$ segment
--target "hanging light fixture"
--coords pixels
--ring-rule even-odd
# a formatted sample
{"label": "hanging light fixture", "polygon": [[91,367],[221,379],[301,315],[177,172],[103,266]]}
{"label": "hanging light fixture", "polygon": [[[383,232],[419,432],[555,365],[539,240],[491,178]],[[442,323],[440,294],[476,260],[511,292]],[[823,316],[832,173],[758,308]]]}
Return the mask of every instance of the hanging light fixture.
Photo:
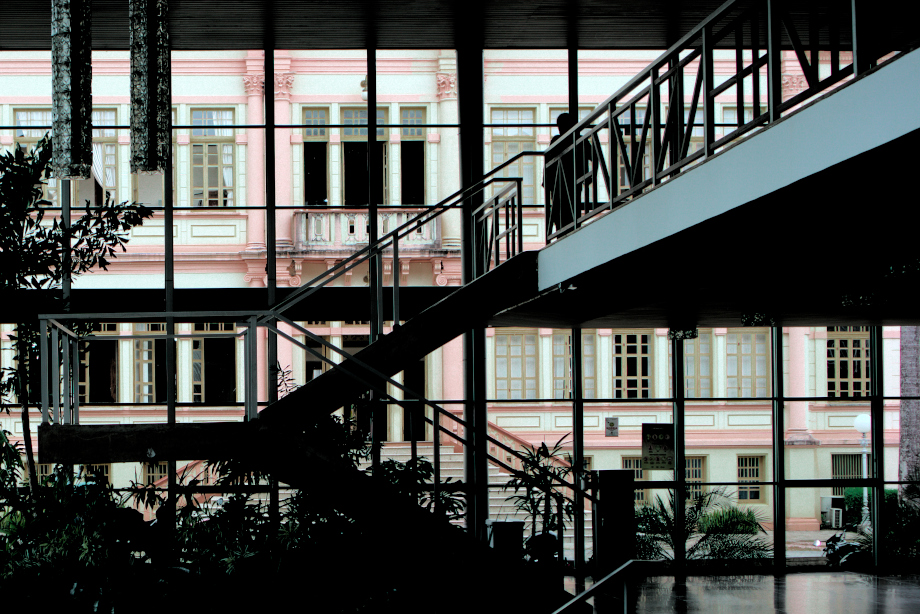
{"label": "hanging light fixture", "polygon": [[91,177],[92,157],[91,40],[91,0],[53,0],[51,26],[52,46],[52,130],[53,138],[52,169],[55,176],[59,178],[69,177],[85,179]]}
{"label": "hanging light fixture", "polygon": [[156,173],[165,172],[171,143],[171,71],[168,35],[167,0],[130,0],[129,10],[131,67],[131,154],[130,165],[132,173]]}

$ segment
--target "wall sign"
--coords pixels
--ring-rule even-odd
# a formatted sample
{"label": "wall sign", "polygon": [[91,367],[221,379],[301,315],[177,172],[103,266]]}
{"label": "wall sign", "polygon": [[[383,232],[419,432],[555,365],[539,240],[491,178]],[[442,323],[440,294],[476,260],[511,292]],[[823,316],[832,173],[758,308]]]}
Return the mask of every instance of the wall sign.
{"label": "wall sign", "polygon": [[619,423],[618,417],[605,417],[605,437],[618,437]]}
{"label": "wall sign", "polygon": [[674,452],[673,424],[642,423],[642,470],[674,470]]}

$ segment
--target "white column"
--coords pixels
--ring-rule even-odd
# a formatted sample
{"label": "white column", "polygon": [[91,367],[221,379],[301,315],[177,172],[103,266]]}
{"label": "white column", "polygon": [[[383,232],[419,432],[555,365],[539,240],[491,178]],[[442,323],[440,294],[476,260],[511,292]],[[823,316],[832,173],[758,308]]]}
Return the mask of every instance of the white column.
{"label": "white column", "polygon": [[[438,143],[439,162],[438,167],[439,201],[454,193],[460,189],[459,131],[455,128],[440,128],[438,135],[429,135],[429,143]],[[455,51],[444,51],[438,61],[438,69],[436,79],[439,124],[456,124],[458,120],[456,57]],[[441,224],[442,247],[455,249],[459,249],[461,237],[461,216],[458,210],[443,214]]]}

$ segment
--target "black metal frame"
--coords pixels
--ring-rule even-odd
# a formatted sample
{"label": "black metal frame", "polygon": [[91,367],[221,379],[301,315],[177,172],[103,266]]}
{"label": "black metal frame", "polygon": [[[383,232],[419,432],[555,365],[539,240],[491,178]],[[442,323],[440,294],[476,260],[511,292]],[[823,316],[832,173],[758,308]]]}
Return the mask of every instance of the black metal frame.
{"label": "black metal frame", "polygon": [[[546,154],[545,175],[554,179],[545,183],[547,241],[569,233],[599,213],[617,208],[755,131],[779,120],[783,114],[848,78],[862,74],[892,50],[881,46],[856,52],[858,24],[848,1],[819,8],[814,6],[794,20],[785,4],[776,0],[728,1],[560,138]],[[802,92],[782,100],[782,50],[792,49],[808,84]],[[738,113],[736,126],[715,122],[715,98],[734,89]],[[723,50],[728,40],[734,52],[735,74],[718,83],[713,70],[715,50]],[[744,122],[745,81],[750,80],[754,117]],[[824,52],[830,54],[830,74],[821,78],[817,59]],[[698,130],[702,132],[702,148],[690,153],[691,141]],[[854,60],[841,67],[841,51],[853,50]],[[617,179],[621,164],[626,170],[627,185],[620,189]],[[684,89],[687,76],[694,78],[689,103]],[[766,79],[766,105],[762,107],[761,79]],[[716,127],[731,127],[727,133],[717,137]],[[644,157],[649,156],[649,171],[644,170]],[[668,104],[665,118],[661,117],[663,105]],[[603,146],[601,135],[607,136],[607,147]]]}

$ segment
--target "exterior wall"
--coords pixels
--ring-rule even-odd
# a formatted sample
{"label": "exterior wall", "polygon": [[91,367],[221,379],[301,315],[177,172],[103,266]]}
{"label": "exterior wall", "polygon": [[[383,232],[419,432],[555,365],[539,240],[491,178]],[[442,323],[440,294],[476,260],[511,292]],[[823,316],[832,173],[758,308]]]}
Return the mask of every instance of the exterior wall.
{"label": "exterior wall", "polygon": [[[293,208],[277,212],[277,241],[287,251],[279,261],[279,286],[297,287],[320,275],[366,242],[366,215],[345,203],[347,130],[345,113],[364,105],[361,82],[367,73],[364,51],[276,51],[275,74],[266,89],[261,52],[176,52],[173,59],[175,125],[190,126],[199,111],[232,112],[233,125],[260,125],[267,91],[279,124],[298,125],[276,131],[275,181],[278,204]],[[229,127],[226,136],[208,140],[229,148],[234,206],[177,210],[173,230],[177,287],[261,287],[265,285],[265,217],[263,211],[240,209],[265,205],[265,136],[260,128]],[[427,126],[423,130],[425,203],[436,204],[460,188],[458,151],[456,59],[453,50],[378,52],[378,102],[388,124],[400,124],[403,109],[423,109]],[[487,127],[482,152],[487,170],[511,156],[509,148],[496,155],[498,144],[516,142],[524,150],[544,150],[551,141],[554,114],[568,105],[566,52],[490,50],[484,55],[486,123],[525,112],[536,126],[511,133]],[[763,479],[771,480],[771,407],[768,399],[728,400],[727,328],[712,330],[711,396],[722,400],[695,399],[687,401],[687,455],[704,458],[706,482],[736,482],[738,456],[763,457]],[[852,426],[855,416],[868,410],[864,404],[800,401],[786,403],[788,478],[832,477],[832,454],[859,453],[860,441]],[[671,404],[651,399],[627,404],[608,401],[588,403],[585,410],[585,452],[595,469],[623,467],[623,458],[638,456],[642,422],[671,423]],[[492,403],[490,421],[525,443],[554,442],[572,431],[571,404],[553,395],[553,329],[536,329],[538,399],[528,403]],[[399,273],[401,285],[460,285],[460,216],[450,212],[400,249],[406,265],[400,272],[385,271],[387,284]],[[107,273],[82,276],[74,286],[86,288],[146,288],[163,286],[164,229],[161,217],[130,231],[127,253],[119,256]],[[51,108],[49,54],[4,51],[0,55],[0,126],[14,126],[17,111]],[[786,389],[802,397],[826,397],[828,332],[820,328],[785,330],[783,369]],[[579,107],[593,108],[648,64],[655,53],[582,51],[579,55]],[[83,406],[83,424],[165,422],[164,407],[134,403],[133,342],[125,338],[118,343],[118,406]],[[128,55],[116,51],[94,54],[94,102],[99,109],[115,110],[116,125],[128,124]],[[456,340],[426,357],[426,394],[433,399],[459,400],[462,396],[462,347]],[[117,200],[163,201],[159,178],[130,176],[128,132],[117,128]],[[193,207],[194,145],[205,142],[187,127],[175,129],[176,206]],[[328,210],[311,210],[306,204],[305,143],[312,142],[325,143]],[[410,139],[396,126],[385,129],[387,203],[402,206],[402,144]],[[594,330],[596,398],[614,398],[613,330]],[[670,397],[667,329],[650,330],[653,397]],[[820,515],[820,499],[830,488],[789,493],[789,528],[813,528]],[[316,334],[341,348],[349,335],[368,335],[367,324],[334,321],[304,323]],[[890,400],[885,406],[886,479],[896,479],[899,405]],[[240,406],[183,406],[178,411],[179,422],[243,419]],[[885,327],[885,395],[898,394],[898,328]],[[192,402],[191,341],[181,340],[178,347],[178,399],[183,403]],[[297,384],[308,380],[306,351],[282,342],[279,353]],[[525,242],[529,250],[544,246],[543,212],[535,207],[527,211]],[[496,335],[509,332],[490,330],[487,337],[487,395],[496,399]],[[526,163],[536,205],[542,202],[542,163],[532,156]],[[315,135],[304,124],[306,111],[325,111],[324,135]],[[388,439],[402,441],[402,412],[394,406],[389,413]],[[113,467],[112,480],[123,485],[141,471],[139,464]],[[792,62],[783,81],[787,96],[804,86]],[[236,340],[236,401],[242,402],[242,340]],[[4,325],[0,366],[11,367],[10,325]],[[717,116],[727,120],[737,102],[727,94],[717,98]],[[620,438],[603,437],[604,417],[620,417]],[[18,418],[0,415],[0,425],[21,440],[23,430]],[[15,129],[0,129],[0,149],[11,149],[17,139]],[[402,222],[413,209],[383,211],[389,225]],[[359,269],[334,284],[363,286],[363,271]],[[731,74],[733,57],[716,60],[716,75]],[[770,496],[753,506],[768,519],[772,516]],[[647,472],[646,479],[669,479],[667,472]],[[132,325],[121,324],[118,335],[131,335]],[[180,332],[192,333],[190,325],[180,325]]]}

